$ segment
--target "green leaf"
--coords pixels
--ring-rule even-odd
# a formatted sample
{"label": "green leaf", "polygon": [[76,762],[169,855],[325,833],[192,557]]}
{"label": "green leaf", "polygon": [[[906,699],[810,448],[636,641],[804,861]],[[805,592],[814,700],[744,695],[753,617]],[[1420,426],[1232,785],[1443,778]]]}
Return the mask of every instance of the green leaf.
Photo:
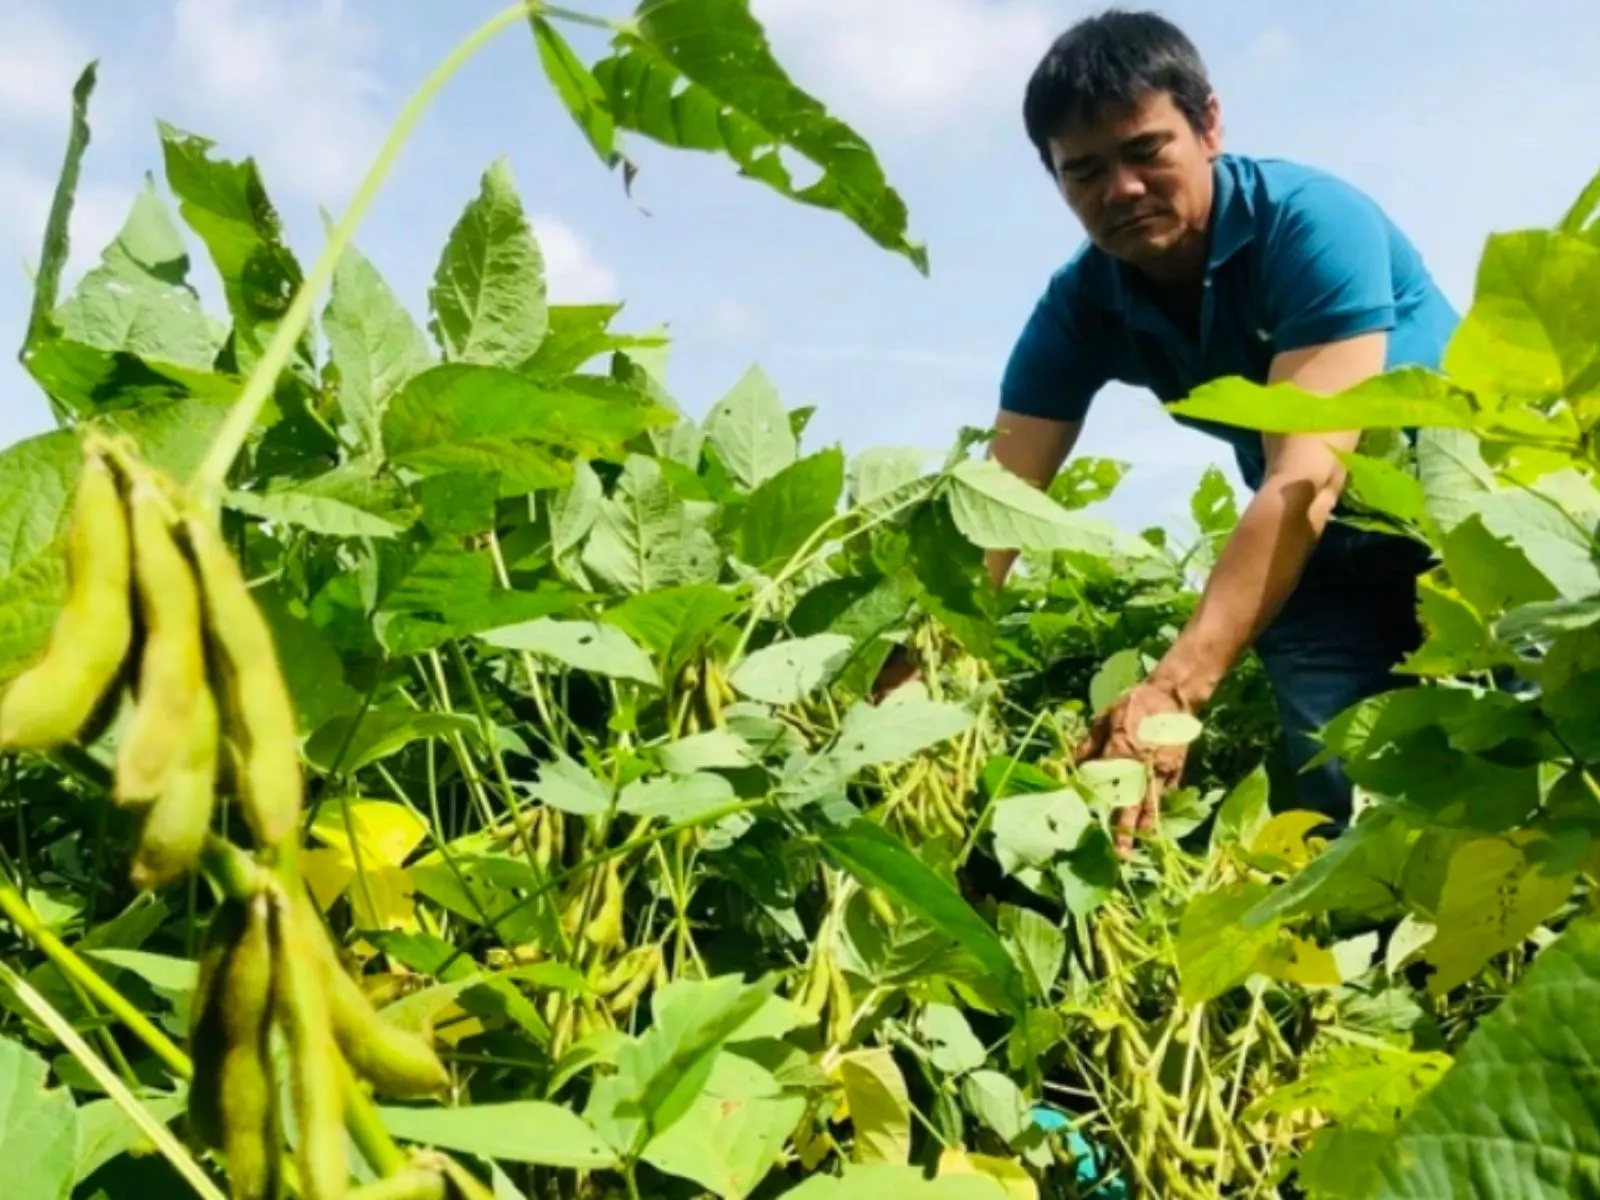
{"label": "green leaf", "polygon": [[383,416],[389,400],[412,378],[432,365],[433,357],[421,329],[377,270],[352,246],[348,247],[337,265],[323,322],[332,361],[338,372],[338,397],[341,410],[358,432],[360,445],[371,452],[381,451],[383,444]]}
{"label": "green leaf", "polygon": [[687,660],[712,638],[725,620],[738,610],[738,603],[729,591],[709,583],[667,588],[630,596],[603,614],[602,620],[620,627],[656,655],[667,675],[676,675]]}
{"label": "green leaf", "polygon": [[[232,352],[238,371],[247,372],[256,365],[304,281],[302,270],[284,239],[281,219],[268,197],[254,160],[232,162],[208,158],[214,142],[159,122],[167,182],[180,201],[180,214],[205,244],[222,281],[229,311],[233,319]],[[303,371],[313,370],[309,341],[303,335],[298,346]]]}
{"label": "green leaf", "polygon": [[825,829],[820,836],[823,847],[839,865],[866,886],[879,889],[925,922],[966,949],[995,983],[1009,1008],[1017,1015],[1025,1009],[1025,989],[1020,972],[997,933],[967,903],[958,892],[893,835],[863,817],[846,824]]}
{"label": "green leaf", "polygon": [[[1451,856],[1433,923],[1439,928],[1421,954],[1435,968],[1426,985],[1433,996],[1443,996],[1475,975],[1492,957],[1518,946],[1571,895],[1576,872],[1555,862],[1537,861],[1514,838],[1484,838],[1462,842]],[[1540,857],[1550,859],[1548,844]]]}
{"label": "green leaf", "polygon": [[1480,443],[1471,433],[1455,429],[1419,430],[1416,447],[1418,477],[1423,487],[1427,514],[1441,531],[1447,534],[1475,513],[1482,499],[1498,490],[1496,480],[1483,458]]}
{"label": "green leaf", "polygon": [[639,1037],[626,1042],[616,1053],[616,1072],[595,1082],[584,1115],[620,1153],[632,1156],[682,1118],[707,1087],[721,1047],[763,1007],[776,984],[775,975],[753,985],[731,974],[704,980],[676,979],[654,993],[651,1003],[654,1023]]}
{"label": "green leaf", "polygon": [[276,525],[295,527],[326,536],[341,538],[391,538],[402,532],[401,528],[385,518],[335,499],[303,492],[291,487],[264,492],[228,491],[223,498],[227,507]]}
{"label": "green leaf", "polygon": [[1383,1186],[1372,1195],[1383,1200],[1465,1195],[1537,1197],[1554,1200],[1600,1192],[1600,1095],[1593,1086],[1600,1051],[1600,923],[1590,918],[1573,923],[1538,959],[1500,1005],[1479,1023],[1440,1083],[1421,1099],[1380,1162]]}
{"label": "green leaf", "polygon": [[621,629],[613,625],[570,619],[543,618],[533,621],[488,630],[477,635],[484,643],[504,649],[528,651],[573,669],[613,678],[631,680],[653,688],[661,686],[657,671],[649,655]]}
{"label": "green leaf", "polygon": [[548,388],[511,372],[480,365],[443,364],[413,377],[391,402],[383,418],[383,440],[390,460],[424,474],[464,471],[493,471],[501,475],[500,496],[510,496],[564,484],[572,473],[557,451],[588,457],[621,458],[623,444],[672,415],[635,394],[615,391],[600,401],[591,393],[569,387]]}
{"label": "green leaf", "polygon": [[1090,681],[1089,694],[1091,714],[1096,716],[1106,711],[1120,697],[1139,683],[1144,676],[1143,656],[1138,649],[1129,648],[1116,652],[1105,660]]}
{"label": "green leaf", "polygon": [[529,793],[537,800],[559,811],[585,817],[602,815],[609,807],[611,798],[609,789],[584,766],[567,757],[559,757],[540,764],[538,780],[529,787]]}
{"label": "green leaf", "polygon": [[876,514],[931,490],[937,482],[937,476],[925,474],[924,470],[930,456],[927,451],[913,447],[874,447],[862,451],[851,460],[849,471],[849,501],[852,507],[860,507],[870,514]]}
{"label": "green leaf", "polygon": [[448,1108],[380,1106],[378,1112],[381,1122],[391,1135],[410,1143],[503,1161],[584,1170],[602,1170],[616,1166],[616,1157],[600,1137],[579,1115],[560,1105],[539,1101],[526,1100]]}
{"label": "green leaf", "polygon": [[730,674],[729,681],[735,690],[750,698],[779,707],[797,703],[830,680],[854,648],[852,639],[841,634],[826,633],[804,638],[780,641],[756,651],[740,662]]}
{"label": "green leaf", "polygon": [[1232,788],[1217,810],[1217,818],[1211,838],[1212,848],[1226,845],[1251,845],[1256,836],[1271,818],[1269,805],[1270,782],[1264,763],[1258,765]]}
{"label": "green leaf", "polygon": [[721,571],[721,554],[709,527],[716,505],[682,500],[664,476],[657,460],[640,455],[629,455],[614,494],[605,500],[583,556],[584,566],[600,580],[618,591],[646,593],[667,587],[714,582]]}
{"label": "green leaf", "polygon": [[1038,794],[1026,794],[1002,799],[995,803],[991,820],[996,858],[1005,872],[1011,876],[1024,867],[1046,867],[1057,857],[1074,851],[1094,819],[1083,799],[1070,789]]}
{"label": "green leaf", "polygon": [[1146,745],[1160,747],[1183,747],[1191,744],[1203,733],[1203,726],[1199,720],[1187,713],[1162,713],[1143,719],[1136,731],[1137,740]]}
{"label": "green leaf", "polygon": [[1427,515],[1427,498],[1422,484],[1416,476],[1388,461],[1359,454],[1340,453],[1338,457],[1348,473],[1347,495],[1358,506],[1405,523],[1421,524]]}
{"label": "green leaf", "polygon": [[1047,917],[1032,908],[1004,905],[1000,911],[1000,927],[1024,973],[1031,995],[1037,1000],[1047,1002],[1064,966],[1067,945],[1065,932]]}
{"label": "green leaf", "polygon": [[549,329],[543,256],[526,219],[506,159],[498,159],[482,174],[479,193],[467,206],[453,229],[438,264],[429,297],[432,314],[430,329],[447,357],[455,362],[514,368],[535,354]]}
{"label": "green leaf", "polygon": [[751,368],[711,410],[704,422],[706,440],[738,485],[745,490],[752,490],[796,462],[798,442],[789,425],[788,417],[770,380],[759,368]]}
{"label": "green leaf", "polygon": [[659,335],[618,333],[609,329],[609,322],[621,309],[621,304],[552,305],[548,309],[549,329],[536,354],[519,366],[518,371],[542,382],[557,383],[569,377],[600,355],[619,350],[646,350],[665,346],[666,338]]}
{"label": "green leaf", "polygon": [[924,1009],[917,1025],[917,1032],[922,1042],[926,1044],[930,1060],[936,1069],[948,1075],[958,1075],[982,1068],[988,1058],[983,1042],[973,1033],[961,1010],[948,1004],[930,1003]]}
{"label": "green leaf", "polygon": [[732,785],[723,776],[707,773],[698,773],[680,777],[664,776],[635,781],[623,789],[618,801],[619,811],[648,819],[659,819],[670,824],[693,820],[733,804],[737,798]]}
{"label": "green leaf", "polygon": [[604,93],[595,77],[555,27],[542,17],[530,13],[530,20],[541,65],[549,82],[603,163],[610,168],[619,161],[615,127]]}
{"label": "green leaf", "polygon": [[[496,503],[499,496],[500,479],[496,474],[465,471],[429,476],[419,479],[413,487],[421,512],[421,520],[429,532],[438,536],[469,537],[492,530],[496,524]],[[507,566],[514,570],[515,564],[508,561]],[[583,470],[589,470],[586,463],[579,466]]]}
{"label": "green leaf", "polygon": [[1473,302],[1455,332],[1444,356],[1444,370],[1467,387],[1490,396],[1500,394],[1523,398],[1551,398],[1595,389],[1598,344],[1586,315],[1600,302],[1600,247],[1584,238],[1552,229],[1491,234],[1479,260]]}
{"label": "green leaf", "polygon": [[[1107,458],[1083,456],[1074,458],[1052,480],[1048,490],[1049,497],[1065,509],[1074,510],[1084,508],[1109,498],[1128,472],[1128,464]],[[1220,480],[1220,473],[1211,468],[1207,475],[1208,480],[1214,475]]]}
{"label": "green leaf", "polygon": [[23,352],[24,363],[38,342],[56,334],[53,315],[57,305],[61,278],[70,257],[70,223],[83,161],[91,136],[87,117],[88,105],[97,84],[98,61],[91,61],[78,76],[72,91],[72,106],[67,144],[44,231]]}
{"label": "green leaf", "polygon": [[[771,52],[761,25],[752,17],[747,0],[644,0],[615,42],[615,53],[594,69],[616,123],[670,147],[725,153],[739,166],[740,174],[760,181],[786,197],[842,214],[879,245],[907,257],[923,274],[928,268],[925,248],[907,239],[905,204],[888,183],[867,142],[791,81]],[[779,151],[796,151],[822,173],[814,183],[798,188]]]}
{"label": "green leaf", "polygon": [[1016,1200],[1003,1183],[988,1176],[945,1176],[930,1180],[925,1178],[921,1167],[882,1163],[869,1163],[847,1168],[841,1178],[823,1174],[813,1175],[799,1186],[786,1194],[786,1200],[881,1200],[885,1197],[893,1197],[897,1200]]}
{"label": "green leaf", "polygon": [[1264,386],[1237,375],[1201,385],[1186,398],[1168,406],[1168,411],[1179,418],[1275,433],[1298,433],[1418,427],[1473,428],[1475,412],[1471,395],[1442,376],[1421,367],[1405,366],[1371,377],[1341,392],[1329,395],[1315,394],[1287,381]]}
{"label": "green leaf", "polygon": [[874,1047],[852,1051],[842,1056],[836,1067],[854,1133],[852,1157],[855,1162],[906,1163],[911,1153],[911,1104],[905,1080],[889,1047]]}
{"label": "green leaf", "polygon": [[1179,924],[1176,953],[1182,995],[1186,1003],[1199,1004],[1215,999],[1243,983],[1256,969],[1262,954],[1276,941],[1278,929],[1274,921],[1247,928],[1241,919],[1268,896],[1268,886],[1254,881],[1243,881],[1195,897],[1185,908]]}
{"label": "green leaf", "polygon": [[766,570],[786,563],[816,531],[834,517],[844,486],[844,456],[838,448],[831,448],[792,463],[760,484],[745,507],[739,531],[738,556],[755,570]]}
{"label": "green leaf", "polygon": [[1202,533],[1214,537],[1226,534],[1237,524],[1238,516],[1236,497],[1231,485],[1221,470],[1212,465],[1204,472],[1190,502],[1191,514]]}
{"label": "green leaf", "polygon": [[640,1157],[662,1172],[694,1181],[724,1200],[741,1200],[750,1195],[775,1167],[786,1142],[807,1107],[803,1095],[783,1095],[773,1074],[724,1051],[719,1057],[705,1089],[679,1120],[647,1145]]}
{"label": "green leaf", "polygon": [[46,1089],[47,1063],[15,1040],[0,1039],[0,1162],[5,1164],[7,1189],[30,1200],[65,1200],[71,1193],[76,1174],[78,1120],[71,1095],[65,1088]]}
{"label": "green leaf", "polygon": [[319,726],[307,741],[304,752],[308,760],[323,771],[333,771],[336,765],[340,774],[350,776],[367,766],[399,752],[416,741],[457,736],[480,740],[478,720],[463,714],[402,710],[368,710],[364,714],[351,713],[335,717]]}
{"label": "green leaf", "polygon": [[869,767],[907,759],[934,745],[961,734],[973,724],[973,713],[953,703],[933,701],[917,685],[904,685],[880,703],[858,701],[845,714],[835,743],[827,756],[848,775]]}
{"label": "green leaf", "polygon": [[189,258],[184,244],[148,176],[121,231],[103,253],[100,264],[87,273],[57,314],[62,338],[106,351],[131,354],[145,360],[178,365],[206,372],[213,365],[221,343],[187,279]]}
{"label": "green leaf", "polygon": [[[148,1155],[156,1153],[156,1148],[144,1131],[129,1116],[116,1100],[106,1099],[89,1102],[77,1109],[77,1161],[74,1174],[76,1183],[81,1184],[108,1163],[122,1155]],[[139,1102],[159,1123],[169,1124],[185,1111],[185,1101],[181,1097],[144,1094]]]}
{"label": "green leaf", "polygon": [[1154,549],[1140,539],[1127,537],[1108,524],[1065,510],[1045,493],[991,459],[966,459],[956,465],[949,480],[947,495],[952,516],[964,537],[984,549],[1075,550],[1100,556],[1119,554],[1147,557]]}
{"label": "green leaf", "polygon": [[53,625],[66,599],[68,586],[64,545],[58,544],[0,578],[0,686],[10,682],[44,651]]}
{"label": "green leaf", "polygon": [[692,775],[699,771],[736,770],[757,764],[759,760],[755,750],[749,742],[731,729],[719,728],[677,739],[660,749],[659,756],[662,767],[673,774]]}

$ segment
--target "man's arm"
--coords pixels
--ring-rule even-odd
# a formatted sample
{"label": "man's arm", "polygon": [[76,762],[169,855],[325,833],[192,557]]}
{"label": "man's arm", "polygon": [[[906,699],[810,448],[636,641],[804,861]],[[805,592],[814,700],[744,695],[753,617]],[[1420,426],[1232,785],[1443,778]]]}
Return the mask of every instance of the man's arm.
{"label": "man's arm", "polygon": [[[990,455],[997,463],[1042,490],[1049,488],[1076,442],[1082,427],[1082,421],[1048,419],[1002,410],[997,415],[995,425],[996,436],[991,443]],[[993,550],[986,553],[986,563],[996,588],[1002,585],[1018,554],[1018,550]]]}
{"label": "man's arm", "polygon": [[[1184,710],[1193,712],[1205,704],[1219,684],[1278,611],[1292,591],[1342,492],[1346,474],[1333,451],[1354,451],[1360,431],[1321,434],[1265,436],[1267,466],[1263,482],[1230,535],[1203,590],[1196,611],[1149,680],[1169,693]],[[1272,365],[1268,383],[1292,382],[1308,392],[1327,394],[1344,390],[1382,371],[1388,335],[1379,332],[1279,354]]]}
{"label": "man's arm", "polygon": [[[1265,440],[1267,468],[1261,485],[1226,542],[1190,620],[1149,678],[1129,691],[1098,720],[1075,756],[1080,763],[1094,757],[1151,759],[1151,778],[1143,801],[1118,812],[1116,844],[1121,856],[1131,855],[1134,829],[1153,834],[1162,791],[1178,782],[1185,756],[1182,749],[1161,749],[1148,757],[1136,734],[1146,718],[1164,713],[1197,712],[1290,595],[1344,487],[1345,473],[1333,450],[1353,451],[1359,440],[1359,431],[1309,435],[1268,435]],[[1269,382],[1291,382],[1308,391],[1328,393],[1342,391],[1383,370],[1387,333],[1377,332],[1281,353],[1271,367]]]}

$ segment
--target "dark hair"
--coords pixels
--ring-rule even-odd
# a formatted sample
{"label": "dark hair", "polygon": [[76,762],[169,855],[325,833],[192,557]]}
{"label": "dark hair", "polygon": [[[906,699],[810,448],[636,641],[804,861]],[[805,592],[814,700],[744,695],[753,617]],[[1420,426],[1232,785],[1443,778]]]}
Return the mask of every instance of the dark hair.
{"label": "dark hair", "polygon": [[1208,119],[1207,106],[1212,90],[1204,63],[1196,47],[1178,27],[1155,13],[1110,9],[1076,23],[1057,38],[1030,77],[1024,98],[1024,120],[1027,133],[1047,168],[1053,168],[1046,139],[1071,124],[1092,122],[1105,108],[1129,105],[1152,91],[1166,91],[1197,132],[1205,130]]}

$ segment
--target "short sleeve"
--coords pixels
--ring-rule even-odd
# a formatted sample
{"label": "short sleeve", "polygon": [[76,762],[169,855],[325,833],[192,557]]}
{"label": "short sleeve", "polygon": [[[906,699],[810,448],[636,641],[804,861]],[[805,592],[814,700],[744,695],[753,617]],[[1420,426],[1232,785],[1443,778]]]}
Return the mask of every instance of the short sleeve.
{"label": "short sleeve", "polygon": [[1358,191],[1335,180],[1309,182],[1287,197],[1268,238],[1265,257],[1267,309],[1277,350],[1291,350],[1393,328],[1396,322],[1390,229],[1379,207]]}
{"label": "short sleeve", "polygon": [[1082,421],[1096,392],[1111,378],[1105,359],[1105,338],[1090,336],[1077,299],[1078,286],[1070,267],[1053,278],[1035,306],[1015,342],[1003,372],[1000,393],[1000,409],[1020,415],[1064,421]]}

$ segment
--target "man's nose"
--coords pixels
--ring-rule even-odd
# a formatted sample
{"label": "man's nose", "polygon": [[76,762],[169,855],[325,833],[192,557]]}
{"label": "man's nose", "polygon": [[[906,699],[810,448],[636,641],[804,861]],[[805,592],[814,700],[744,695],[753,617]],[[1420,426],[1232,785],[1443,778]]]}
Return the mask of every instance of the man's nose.
{"label": "man's nose", "polygon": [[1147,192],[1144,180],[1138,171],[1127,165],[1117,164],[1107,173],[1105,199],[1107,204],[1114,206],[1141,198]]}

